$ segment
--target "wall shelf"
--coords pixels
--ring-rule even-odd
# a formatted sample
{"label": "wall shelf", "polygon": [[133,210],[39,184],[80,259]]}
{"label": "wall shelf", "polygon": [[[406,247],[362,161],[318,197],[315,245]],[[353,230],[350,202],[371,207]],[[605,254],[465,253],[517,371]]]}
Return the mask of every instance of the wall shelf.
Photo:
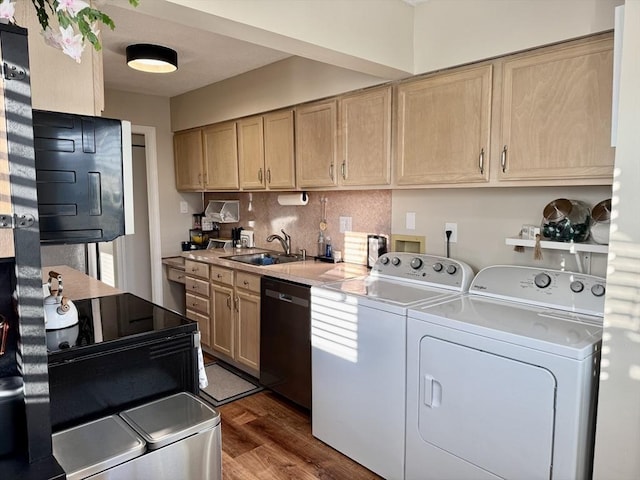
{"label": "wall shelf", "polygon": [[[586,242],[584,243],[559,242],[543,240],[539,242],[542,249],[557,250],[565,251],[575,255],[580,273],[590,274],[590,266],[591,254],[608,254],[608,245],[604,245]],[[527,247],[534,248],[536,241],[532,239],[523,239],[519,237],[507,237],[505,240],[506,245]]]}

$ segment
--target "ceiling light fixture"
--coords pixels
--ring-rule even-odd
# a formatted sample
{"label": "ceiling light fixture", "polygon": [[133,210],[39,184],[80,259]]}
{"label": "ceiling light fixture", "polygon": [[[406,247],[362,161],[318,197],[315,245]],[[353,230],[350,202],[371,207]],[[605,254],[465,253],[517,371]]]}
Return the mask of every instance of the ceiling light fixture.
{"label": "ceiling light fixture", "polygon": [[178,66],[177,52],[175,50],[162,46],[150,44],[133,44],[126,47],[126,56],[128,66],[136,70],[153,73],[169,73],[177,70]]}

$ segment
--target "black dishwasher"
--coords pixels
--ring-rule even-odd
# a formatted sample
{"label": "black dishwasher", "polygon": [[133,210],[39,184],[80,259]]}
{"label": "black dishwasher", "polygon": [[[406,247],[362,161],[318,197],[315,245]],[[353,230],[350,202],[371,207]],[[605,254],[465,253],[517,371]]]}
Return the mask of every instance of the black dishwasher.
{"label": "black dishwasher", "polygon": [[310,290],[309,286],[265,276],[261,280],[261,317],[260,340],[260,383],[264,386],[307,409],[311,409],[311,354],[310,331]]}

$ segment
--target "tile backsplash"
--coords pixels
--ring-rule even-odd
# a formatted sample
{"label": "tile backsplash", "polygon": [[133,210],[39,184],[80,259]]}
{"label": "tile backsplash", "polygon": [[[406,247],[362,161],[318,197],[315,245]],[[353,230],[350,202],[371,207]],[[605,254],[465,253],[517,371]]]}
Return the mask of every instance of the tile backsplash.
{"label": "tile backsplash", "polygon": [[[298,253],[300,249],[306,249],[309,255],[317,256],[317,242],[321,217],[321,198],[326,197],[327,232],[331,239],[333,249],[342,251],[344,247],[344,234],[339,231],[340,217],[352,217],[352,231],[390,235],[391,227],[391,204],[392,192],[388,190],[364,190],[360,191],[338,191],[308,192],[309,200],[306,206],[282,206],[277,202],[279,192],[229,193],[208,193],[204,195],[204,206],[209,200],[228,199],[240,199],[240,222],[232,224],[221,224],[220,236],[227,238],[231,236],[231,228],[240,226],[254,231],[256,247],[277,250],[281,248],[279,243],[267,243],[266,237],[283,229],[292,237],[292,253]],[[251,195],[251,209],[248,203]]]}

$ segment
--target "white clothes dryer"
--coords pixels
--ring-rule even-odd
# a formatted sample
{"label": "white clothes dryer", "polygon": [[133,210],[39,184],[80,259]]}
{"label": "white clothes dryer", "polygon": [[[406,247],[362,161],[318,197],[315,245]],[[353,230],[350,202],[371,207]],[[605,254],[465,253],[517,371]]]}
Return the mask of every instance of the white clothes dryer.
{"label": "white clothes dryer", "polygon": [[604,279],[588,275],[528,267],[494,266],[481,270],[474,279],[468,294],[437,305],[416,305],[408,311],[406,447],[406,480],[561,479],[585,479],[590,477],[605,288]]}
{"label": "white clothes dryer", "polygon": [[404,463],[406,368],[406,308],[419,302],[436,303],[445,301],[466,291],[473,277],[473,270],[463,262],[431,255],[404,253],[387,253],[379,258],[368,276],[311,288],[312,398],[312,432],[314,436],[388,480],[397,480],[404,477]]}

